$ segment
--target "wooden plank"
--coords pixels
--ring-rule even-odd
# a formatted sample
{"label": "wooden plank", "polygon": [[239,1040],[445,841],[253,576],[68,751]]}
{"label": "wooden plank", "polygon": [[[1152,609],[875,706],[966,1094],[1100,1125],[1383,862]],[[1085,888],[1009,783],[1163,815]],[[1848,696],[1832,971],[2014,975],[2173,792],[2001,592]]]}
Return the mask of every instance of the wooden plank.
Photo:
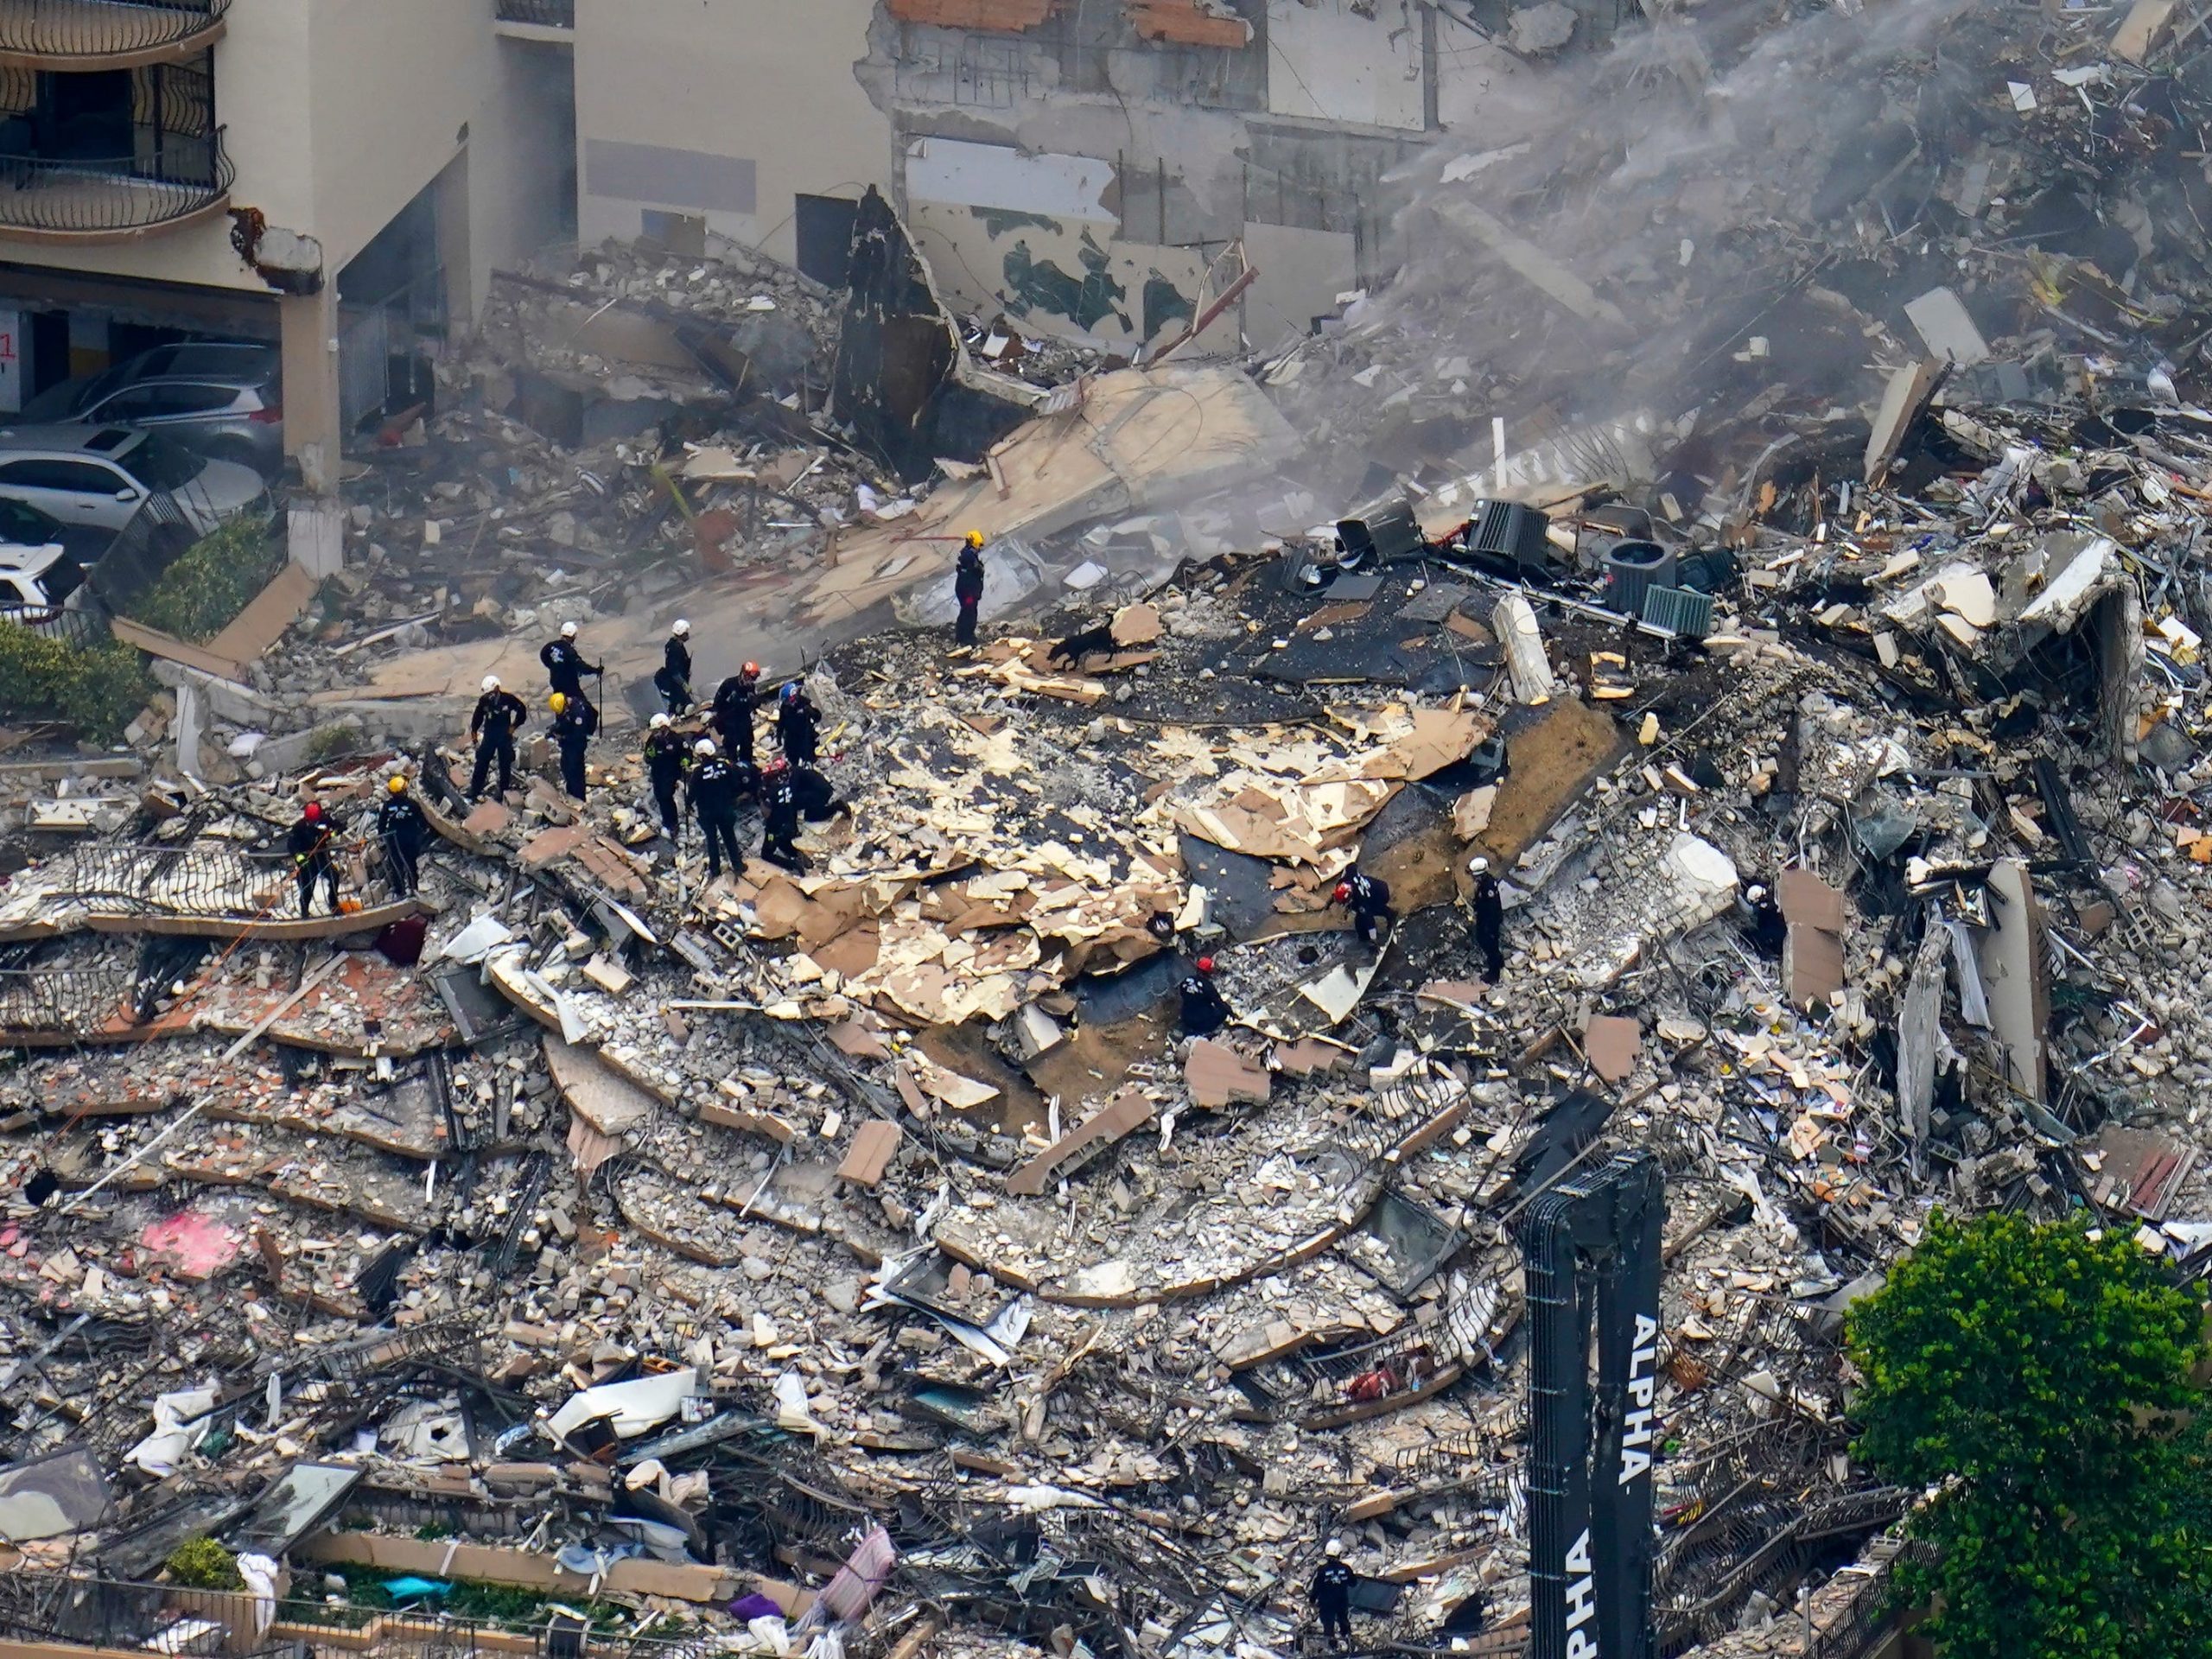
{"label": "wooden plank", "polygon": [[110,627],[112,636],[123,644],[228,681],[240,681],[244,672],[243,665],[217,653],[123,618],[111,618]]}
{"label": "wooden plank", "polygon": [[243,665],[257,661],[306,611],[317,591],[317,582],[302,565],[288,562],[264,589],[226,626],[207,642],[207,650],[214,656]]}

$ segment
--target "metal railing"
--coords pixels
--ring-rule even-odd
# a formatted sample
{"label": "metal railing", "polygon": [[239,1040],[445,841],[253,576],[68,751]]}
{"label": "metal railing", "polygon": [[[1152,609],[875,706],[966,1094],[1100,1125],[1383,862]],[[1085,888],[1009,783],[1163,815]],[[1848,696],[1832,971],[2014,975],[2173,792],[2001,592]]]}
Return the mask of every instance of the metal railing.
{"label": "metal railing", "polygon": [[79,647],[97,645],[105,641],[109,632],[105,619],[95,612],[58,606],[31,606],[0,605],[0,622],[14,625],[46,638]]}
{"label": "metal railing", "polygon": [[498,21],[573,30],[575,19],[575,0],[496,0],[496,14]]}
{"label": "metal railing", "polygon": [[[176,846],[107,841],[79,848],[55,861],[69,898],[96,914],[257,919],[293,915],[297,901],[293,860],[283,849],[257,852],[221,844],[192,843]],[[346,843],[340,842],[336,855],[344,858]]]}
{"label": "metal railing", "polygon": [[67,69],[72,60],[100,59],[183,48],[221,23],[232,0],[0,0],[0,52],[35,59],[59,60],[48,67]]}
{"label": "metal railing", "polygon": [[0,154],[0,227],[54,235],[110,235],[156,226],[194,215],[226,200],[236,176],[221,129],[203,135],[184,135],[142,126],[132,154],[105,157],[70,157],[22,153]]}
{"label": "metal railing", "polygon": [[1807,1650],[1808,1659],[1859,1659],[1898,1625],[1910,1610],[1901,1605],[1894,1580],[1894,1569],[1900,1560],[1930,1566],[1937,1558],[1938,1551],[1923,1541],[1908,1541],[1890,1560],[1883,1562],[1853,1596],[1845,1611],[1822,1628]]}
{"label": "metal railing", "polygon": [[0,1033],[48,1036],[90,1034],[118,1018],[134,1023],[137,975],[130,967],[119,963],[90,968],[0,969]]}
{"label": "metal railing", "polygon": [[[302,1643],[314,1649],[318,1635],[347,1633],[330,1645],[341,1652],[359,1645],[380,1659],[452,1659],[478,1653],[521,1657],[548,1653],[550,1617],[526,1624],[472,1620],[427,1611],[404,1612],[308,1600],[264,1600],[246,1591],[200,1590],[179,1586],[19,1572],[7,1575],[0,1592],[0,1635],[12,1639],[182,1655],[198,1653],[295,1655]],[[705,1643],[613,1635],[588,1632],[581,1649],[584,1659],[688,1659],[708,1649]]]}

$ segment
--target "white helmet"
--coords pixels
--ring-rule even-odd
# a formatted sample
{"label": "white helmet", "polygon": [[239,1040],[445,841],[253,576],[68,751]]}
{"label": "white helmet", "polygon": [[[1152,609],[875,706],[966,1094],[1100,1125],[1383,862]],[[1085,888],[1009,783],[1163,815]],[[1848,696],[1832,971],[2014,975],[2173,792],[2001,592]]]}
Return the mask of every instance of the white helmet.
{"label": "white helmet", "polygon": [[573,640],[578,633],[578,625],[573,620],[563,622],[560,631],[562,639]]}
{"label": "white helmet", "polygon": [[487,694],[500,690],[501,682],[496,674],[486,674],[480,683],[481,690]]}
{"label": "white helmet", "polygon": [[695,744],[695,754],[702,757],[711,756],[715,753],[715,746],[711,739],[702,737]]}
{"label": "white helmet", "polygon": [[1332,1559],[1340,1558],[1344,1554],[1344,1547],[1341,1539],[1332,1537],[1326,1542],[1325,1554]]}
{"label": "white helmet", "polygon": [[1477,875],[1486,874],[1489,868],[1489,861],[1485,856],[1478,855],[1471,859],[1468,867],[1471,873]]}
{"label": "white helmet", "polygon": [[671,718],[667,713],[657,713],[652,715],[649,722],[650,728],[657,730],[667,728],[671,724]]}
{"label": "white helmet", "polygon": [[1762,884],[1753,884],[1746,889],[1745,897],[1751,903],[1757,904],[1767,898],[1768,889]]}
{"label": "white helmet", "polygon": [[690,626],[688,620],[679,618],[674,622],[671,632],[677,638],[688,637],[690,631]]}

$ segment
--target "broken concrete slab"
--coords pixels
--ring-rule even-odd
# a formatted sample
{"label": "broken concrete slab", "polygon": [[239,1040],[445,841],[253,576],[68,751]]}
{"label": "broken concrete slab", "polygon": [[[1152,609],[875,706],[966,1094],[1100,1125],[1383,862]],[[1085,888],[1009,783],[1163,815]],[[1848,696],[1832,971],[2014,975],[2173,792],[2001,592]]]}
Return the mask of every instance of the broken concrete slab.
{"label": "broken concrete slab", "polygon": [[1267,1068],[1261,1061],[1211,1039],[1199,1039],[1192,1043],[1184,1065],[1185,1080],[1196,1105],[1218,1109],[1240,1101],[1264,1103],[1271,1095],[1271,1079]]}

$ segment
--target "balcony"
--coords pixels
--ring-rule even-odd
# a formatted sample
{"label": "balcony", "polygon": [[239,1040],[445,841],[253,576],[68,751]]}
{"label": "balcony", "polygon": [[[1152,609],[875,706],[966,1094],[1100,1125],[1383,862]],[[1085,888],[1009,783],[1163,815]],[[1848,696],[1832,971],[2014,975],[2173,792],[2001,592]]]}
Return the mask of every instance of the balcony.
{"label": "balcony", "polygon": [[225,147],[223,130],[193,137],[140,126],[132,155],[112,157],[62,156],[0,152],[0,239],[84,243],[127,240],[215,215],[226,206],[235,172]]}
{"label": "balcony", "polygon": [[0,66],[67,73],[124,70],[186,60],[206,51],[223,35],[231,0],[0,0]]}
{"label": "balcony", "polygon": [[495,0],[497,21],[502,24],[517,25],[526,30],[554,30],[573,32],[575,21],[575,0]]}

